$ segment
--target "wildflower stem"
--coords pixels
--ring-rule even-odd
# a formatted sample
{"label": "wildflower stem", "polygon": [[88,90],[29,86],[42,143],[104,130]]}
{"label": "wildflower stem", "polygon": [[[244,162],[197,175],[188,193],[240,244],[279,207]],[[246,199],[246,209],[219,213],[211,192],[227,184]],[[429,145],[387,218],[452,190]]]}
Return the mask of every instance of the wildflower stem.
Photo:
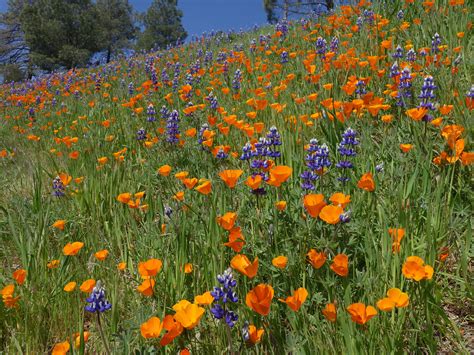
{"label": "wildflower stem", "polygon": [[106,338],[101,325],[100,316],[100,312],[96,312],[97,314],[97,319],[99,331],[105,348],[105,351],[107,355],[111,354],[109,346]]}
{"label": "wildflower stem", "polygon": [[230,355],[234,355],[234,352],[232,346],[232,338],[230,330],[230,327],[226,325],[225,328],[226,328],[227,342],[228,340],[229,353]]}

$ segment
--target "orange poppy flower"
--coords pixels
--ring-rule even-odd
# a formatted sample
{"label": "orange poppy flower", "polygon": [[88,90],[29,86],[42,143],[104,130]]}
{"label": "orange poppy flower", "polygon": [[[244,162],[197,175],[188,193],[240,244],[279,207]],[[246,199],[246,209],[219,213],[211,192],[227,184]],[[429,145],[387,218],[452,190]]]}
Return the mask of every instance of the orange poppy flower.
{"label": "orange poppy flower", "polygon": [[137,287],[137,291],[141,293],[143,295],[148,297],[152,296],[154,291],[153,291],[155,283],[155,280],[151,279],[145,279],[142,283],[142,284]]}
{"label": "orange poppy flower", "polygon": [[253,325],[249,325],[248,331],[249,333],[249,342],[250,342],[255,345],[259,343],[264,333],[264,329],[262,328],[258,329]]}
{"label": "orange poppy flower", "polygon": [[326,203],[324,200],[324,195],[320,194],[309,194],[304,196],[304,206],[306,210],[310,215],[311,217],[316,218],[318,217],[321,210],[325,205],[326,207]]}
{"label": "orange poppy flower", "polygon": [[124,271],[126,268],[126,263],[124,262],[120,262],[119,264],[118,262],[117,269],[120,271]]}
{"label": "orange poppy flower", "polygon": [[407,307],[409,303],[409,298],[408,294],[403,292],[397,288],[392,288],[388,290],[387,295],[388,297],[382,299],[377,302],[377,306],[380,310],[385,311],[391,311],[394,307],[401,308]]}
{"label": "orange poppy flower", "polygon": [[344,254],[339,254],[334,257],[333,262],[330,267],[334,272],[340,276],[345,277],[348,275],[348,256]]}
{"label": "orange poppy flower", "polygon": [[77,283],[73,281],[68,283],[64,286],[63,290],[67,292],[70,292],[74,290],[77,284]]}
{"label": "orange poppy flower", "polygon": [[225,184],[231,189],[235,187],[240,176],[242,175],[243,171],[241,170],[224,170],[219,173],[220,178],[224,181]]}
{"label": "orange poppy flower", "polygon": [[187,273],[185,274],[191,273],[193,269],[193,265],[190,263],[186,263],[184,266],[184,273]]}
{"label": "orange poppy flower", "polygon": [[210,192],[211,194],[212,186],[210,181],[205,181],[205,182],[199,185],[195,188],[195,190],[202,194],[207,195],[208,195]]}
{"label": "orange poppy flower", "polygon": [[298,311],[301,306],[305,301],[308,295],[308,291],[304,288],[298,288],[298,289],[294,291],[292,296],[287,297],[286,300],[280,299],[278,300],[285,303],[294,311]]}
{"label": "orange poppy flower", "polygon": [[329,202],[330,200],[333,204],[334,205],[340,205],[343,209],[351,202],[350,195],[346,195],[342,193],[338,192],[336,192],[330,197]]}
{"label": "orange poppy flower", "polygon": [[275,203],[275,206],[278,211],[284,211],[286,209],[287,203],[286,201],[279,201]]}
{"label": "orange poppy flower", "polygon": [[197,178],[184,178],[183,180],[182,178],[182,182],[186,187],[187,189],[191,189],[197,184],[198,180]]}
{"label": "orange poppy flower", "polygon": [[161,270],[162,266],[162,261],[159,259],[150,259],[145,262],[140,262],[138,265],[138,269],[140,274],[143,279],[146,279],[154,276]]}
{"label": "orange poppy flower", "polygon": [[371,306],[366,306],[365,304],[361,303],[355,303],[346,308],[348,309],[347,310],[351,316],[352,321],[353,321],[361,325],[363,325],[373,317],[377,314],[377,312],[375,308]]}
{"label": "orange poppy flower", "polygon": [[292,168],[291,168],[287,166],[274,166],[269,172],[269,176],[270,174],[269,181],[268,179],[267,184],[277,187],[280,187],[282,183],[288,180],[292,173]]}
{"label": "orange poppy flower", "polygon": [[337,314],[336,305],[333,303],[328,303],[322,311],[323,314],[326,319],[331,322],[335,323],[337,318]]}
{"label": "orange poppy flower", "polygon": [[253,190],[254,190],[258,189],[262,181],[262,179],[261,175],[256,175],[254,176],[249,176],[244,183],[245,184],[251,188]]}
{"label": "orange poppy flower", "polygon": [[92,292],[93,288],[95,287],[96,281],[93,279],[88,279],[81,284],[80,289],[81,291],[85,293],[89,293]]}
{"label": "orange poppy flower", "polygon": [[177,312],[174,316],[175,320],[179,322],[184,328],[189,329],[193,329],[199,322],[202,316],[204,315],[205,309],[195,304],[190,303],[189,301],[184,300],[172,307]]}
{"label": "orange poppy flower", "polygon": [[375,190],[375,182],[374,182],[372,174],[369,172],[363,175],[358,182],[357,186],[362,189],[366,191],[371,192]]}
{"label": "orange poppy flower", "polygon": [[186,171],[182,171],[177,173],[176,172],[175,176],[177,179],[182,180],[186,178],[189,174],[190,173]]}
{"label": "orange poppy flower", "polygon": [[19,269],[15,271],[14,270],[12,277],[13,275],[13,279],[17,282],[18,285],[23,285],[23,284],[25,281],[27,275],[27,271],[23,269]]}
{"label": "orange poppy flower", "polygon": [[176,321],[174,317],[171,315],[167,315],[163,320],[163,328],[167,331],[160,341],[160,346],[164,346],[170,343],[178,336],[182,333],[184,329],[180,322]]}
{"label": "orange poppy flower", "polygon": [[117,201],[122,202],[120,203],[127,204],[131,200],[132,196],[130,193],[122,193],[117,196]]}
{"label": "orange poppy flower", "polygon": [[20,297],[21,296],[13,297],[13,295],[15,287],[13,284],[10,284],[6,286],[1,290],[0,291],[1,296],[2,294],[2,299],[5,306],[5,307],[9,308],[13,308],[17,306],[17,302],[19,301]]}
{"label": "orange poppy flower", "polygon": [[55,345],[52,350],[52,355],[65,355],[69,352],[70,348],[70,345],[68,341],[66,341],[59,343],[55,344]]}
{"label": "orange poppy flower", "polygon": [[93,254],[99,261],[102,261],[106,259],[109,253],[108,250],[104,249],[105,250],[101,250]]}
{"label": "orange poppy flower", "polygon": [[141,334],[145,339],[158,338],[160,335],[163,328],[163,324],[162,323],[158,317],[152,317],[145,322],[141,324],[140,329]]}
{"label": "orange poppy flower", "polygon": [[[75,333],[73,334],[74,342],[74,346],[77,350],[78,349],[81,347],[81,334],[79,333]],[[83,333],[83,338],[85,343],[87,342],[90,336],[90,332],[86,331],[84,332]]]}
{"label": "orange poppy flower", "polygon": [[284,269],[287,265],[288,261],[288,258],[285,256],[281,256],[281,255],[272,259],[272,265],[280,269]]}
{"label": "orange poppy flower", "polygon": [[47,263],[47,267],[50,269],[53,269],[58,267],[60,263],[60,260],[56,259],[54,260],[53,260]]}
{"label": "orange poppy flower", "polygon": [[162,165],[157,171],[159,175],[164,176],[169,176],[170,173],[172,169],[171,166],[167,165]]}
{"label": "orange poppy flower", "polygon": [[233,227],[235,223],[237,216],[238,215],[234,212],[228,212],[221,216],[217,217],[217,224],[226,230],[231,230]]}
{"label": "orange poppy flower", "polygon": [[65,173],[60,173],[59,176],[60,179],[64,186],[65,186],[69,185],[72,180],[72,176],[69,175]]}
{"label": "orange poppy flower", "polygon": [[65,247],[64,245],[63,252],[63,254],[67,256],[72,256],[77,255],[80,250],[84,245],[84,243],[80,242],[74,242],[72,243],[67,243]]}
{"label": "orange poppy flower", "polygon": [[259,284],[246,294],[246,305],[253,310],[261,315],[266,316],[270,312],[271,302],[273,298],[274,294],[274,290],[270,285],[264,284]]}
{"label": "orange poppy flower", "polygon": [[64,230],[66,221],[64,220],[58,220],[53,223],[52,227],[60,230]]}
{"label": "orange poppy flower", "polygon": [[432,267],[428,265],[424,265],[423,259],[417,256],[409,256],[403,265],[402,270],[403,275],[408,279],[414,279],[415,281],[419,281],[425,279],[429,280],[432,278],[434,271]]}
{"label": "orange poppy flower", "polygon": [[314,249],[310,249],[308,253],[307,254],[307,258],[310,264],[316,269],[317,269],[321,268],[324,264],[327,258],[324,252],[318,252]]}
{"label": "orange poppy flower", "polygon": [[425,108],[421,108],[421,107],[419,108],[413,108],[406,111],[406,113],[411,119],[415,121],[420,121],[427,113],[427,109]]}
{"label": "orange poppy flower", "polygon": [[232,259],[230,264],[232,268],[236,270],[240,273],[247,276],[247,277],[251,279],[255,277],[257,273],[258,269],[259,262],[258,261],[258,257],[256,257],[252,263],[251,263],[247,257],[247,256],[240,254],[236,254]]}
{"label": "orange poppy flower", "polygon": [[396,229],[392,228],[388,228],[388,232],[391,237],[393,241],[392,246],[392,250],[395,254],[396,253],[400,251],[400,244],[405,234],[405,229],[401,228]]}
{"label": "orange poppy flower", "polygon": [[400,144],[399,146],[402,151],[402,152],[406,153],[410,151],[413,147],[413,145],[411,144]]}
{"label": "orange poppy flower", "polygon": [[323,220],[325,222],[329,224],[337,224],[340,220],[340,215],[344,212],[341,206],[327,205],[322,208],[319,214],[319,218]]}
{"label": "orange poppy flower", "polygon": [[224,245],[229,247],[235,251],[235,252],[239,253],[245,244],[245,238],[242,233],[240,227],[234,227],[230,230],[229,235],[229,241],[225,243],[224,244]]}
{"label": "orange poppy flower", "polygon": [[214,301],[214,297],[212,295],[210,291],[208,291],[204,293],[205,294],[195,296],[194,301],[195,304],[200,305],[210,305]]}

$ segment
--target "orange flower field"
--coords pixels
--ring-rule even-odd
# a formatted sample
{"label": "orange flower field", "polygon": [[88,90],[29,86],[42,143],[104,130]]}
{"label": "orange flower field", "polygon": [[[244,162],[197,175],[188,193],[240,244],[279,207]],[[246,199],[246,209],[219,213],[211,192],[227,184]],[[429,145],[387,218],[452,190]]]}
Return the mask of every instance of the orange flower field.
{"label": "orange flower field", "polygon": [[218,32],[166,50],[131,55],[105,65],[41,75],[28,81],[0,86],[0,209],[1,263],[0,276],[0,353],[11,354],[144,354],[153,353],[182,354],[457,353],[474,353],[472,308],[473,134],[474,92],[472,52],[472,3],[457,0],[361,2],[339,7],[332,13],[289,20],[237,34]]}

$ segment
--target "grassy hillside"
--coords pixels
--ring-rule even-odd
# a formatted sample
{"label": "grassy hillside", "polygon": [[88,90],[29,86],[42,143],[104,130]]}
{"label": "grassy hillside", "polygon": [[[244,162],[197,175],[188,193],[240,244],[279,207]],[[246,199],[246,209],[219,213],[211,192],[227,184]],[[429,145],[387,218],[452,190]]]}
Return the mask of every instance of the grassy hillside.
{"label": "grassy hillside", "polygon": [[472,352],[472,163],[473,88],[472,12],[462,0],[423,2],[416,0],[340,7],[335,14],[267,27],[239,35],[221,33],[168,51],[142,54],[97,68],[56,73],[33,81],[0,87],[0,147],[0,291],[0,352],[11,354],[26,353],[214,353],[433,353],[441,351]]}

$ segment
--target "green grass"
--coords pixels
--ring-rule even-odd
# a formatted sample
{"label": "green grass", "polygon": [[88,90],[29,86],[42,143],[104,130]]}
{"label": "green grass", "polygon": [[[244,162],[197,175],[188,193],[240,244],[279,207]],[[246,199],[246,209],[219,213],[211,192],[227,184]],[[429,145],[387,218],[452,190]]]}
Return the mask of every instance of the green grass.
{"label": "green grass", "polygon": [[[138,56],[97,69],[83,70],[71,77],[70,94],[66,95],[67,74],[56,74],[35,88],[20,94],[28,102],[18,107],[8,85],[1,88],[0,95],[4,102],[0,123],[0,148],[16,154],[0,159],[0,261],[0,288],[13,283],[12,272],[20,268],[27,270],[26,283],[15,287],[14,296],[21,296],[15,309],[0,305],[0,353],[48,353],[57,343],[69,340],[75,353],[105,353],[96,316],[84,311],[86,294],[78,288],[89,277],[102,282],[113,308],[101,315],[102,329],[112,353],[176,352],[186,347],[194,354],[231,351],[249,353],[387,353],[452,351],[466,354],[473,350],[462,324],[472,324],[472,167],[461,163],[434,165],[432,159],[448,148],[440,132],[449,123],[464,126],[465,153],[472,149],[472,113],[463,100],[473,81],[472,42],[468,28],[473,15],[461,6],[451,7],[446,15],[438,12],[449,3],[442,0],[427,14],[420,3],[407,6],[403,20],[397,20],[398,4],[372,9],[391,22],[379,30],[366,24],[350,38],[351,28],[343,25],[326,34],[327,18],[312,21],[306,30],[296,20],[286,37],[269,37],[268,49],[258,47],[259,36],[276,33],[272,27],[229,37],[222,35],[203,44],[192,43],[175,50]],[[200,146],[196,138],[183,134],[189,128],[199,129],[212,114],[225,126],[224,115],[214,112],[205,98],[211,85],[222,108],[248,123],[264,122],[263,136],[274,124],[282,136],[281,155],[274,163],[292,167],[292,177],[279,188],[267,186],[267,195],[256,198],[242,182],[251,174],[248,163],[231,156],[221,161]],[[217,286],[216,276],[228,268],[235,253],[224,245],[228,234],[215,220],[227,211],[234,211],[246,241],[241,253],[260,262],[256,278],[250,279],[234,270],[239,300],[232,308],[240,318],[229,334],[224,323],[213,318],[209,306],[196,328],[185,331],[169,345],[161,347],[158,339],[145,340],[140,334],[140,325],[151,317],[174,314],[173,305],[184,299],[189,300]],[[418,53],[417,63],[422,66],[413,80],[413,99],[406,108],[416,107],[424,75],[433,75],[437,87],[436,102],[453,106],[452,112],[444,116],[437,109],[433,116],[444,118],[440,127],[411,120],[386,91],[394,47],[411,42],[416,50],[430,46],[435,31],[442,36],[441,60],[463,56],[456,75],[452,74],[453,64],[427,65]],[[351,222],[330,225],[304,211],[300,174],[305,168],[305,146],[312,137],[329,146],[332,165],[316,184],[316,193],[323,193],[327,202],[334,191],[351,195]],[[157,78],[168,61],[183,63],[178,87],[185,85],[185,74],[200,52],[213,51],[212,77],[201,56],[206,73],[193,85],[192,104],[207,104],[188,118],[182,113],[187,104],[167,85],[152,89],[135,104],[145,110],[138,114],[121,105],[131,99],[127,87],[131,81],[136,89],[149,78],[145,70],[145,58],[154,58]],[[355,112],[344,123],[326,118],[314,119],[308,127],[299,117],[326,110],[320,102],[329,97],[346,103],[358,98],[341,90],[351,75],[370,79],[366,88],[390,106],[373,117],[364,107],[359,117]],[[314,52],[316,37],[323,36],[329,43],[334,35],[341,40],[339,55],[354,47],[354,56],[363,61],[367,55],[386,55],[379,60],[378,69],[387,69],[381,77],[367,65],[324,72],[319,57],[314,60],[322,79],[316,84],[305,81],[307,73],[303,62],[307,53]],[[379,313],[364,325],[354,323],[345,308],[358,301],[373,306],[394,286],[410,295],[409,307]],[[349,184],[338,183],[337,148],[342,133],[349,126],[358,132],[359,143]],[[165,121],[146,122],[146,109],[151,102],[158,112],[162,105],[179,111],[183,146],[171,146],[157,129],[165,127]],[[245,305],[246,293],[260,283],[272,284],[275,294],[269,315],[262,317]],[[156,257],[164,261],[151,298],[135,291],[141,281],[137,263]],[[435,269],[433,279],[416,282],[403,276],[402,266],[408,256],[418,256]],[[213,125],[214,145],[229,145],[238,155],[249,138],[233,125],[226,136]],[[269,103],[287,104],[280,114],[268,106],[253,120],[244,115],[253,110],[246,102],[261,86]],[[191,177],[211,179],[213,192],[206,196],[185,188],[173,174],[185,170]],[[228,53],[241,43],[252,72],[243,64],[230,60],[227,75],[217,72],[222,66],[215,63],[220,50]],[[52,197],[52,180],[61,172],[84,179],[82,183],[71,182],[62,198]],[[116,200],[119,193],[145,191],[146,212],[130,208]],[[297,313],[280,301],[302,286],[310,295]],[[266,331],[257,346],[244,342],[240,330],[246,321]],[[337,276],[330,268],[332,258],[341,252],[349,256],[349,276]],[[224,169],[242,169],[244,173],[235,189],[227,188],[217,174]],[[222,87],[232,88],[233,72],[240,67],[243,76],[238,100],[221,92]],[[311,247],[328,255],[325,265],[316,271],[305,259]],[[404,228],[406,232],[399,253],[393,253],[389,228]],[[357,188],[358,179],[366,172],[374,173],[376,191],[368,192]],[[136,139],[136,131],[142,127],[159,141],[149,149]],[[84,348],[74,349],[72,334],[86,329],[91,335]],[[337,304],[337,323],[331,323],[320,313],[329,301]],[[77,256],[63,256],[62,247],[77,240],[85,244]],[[281,49],[297,54],[268,79],[257,80],[279,67]],[[288,266],[281,271],[270,263],[278,255],[288,256]],[[393,50],[382,52],[380,32],[392,37]],[[318,100],[296,105],[294,97],[304,97],[318,92]],[[67,136],[79,138],[70,148],[53,140]],[[158,176],[157,169],[168,163],[173,169],[169,177]],[[274,91],[290,73],[296,76],[274,97]],[[105,248],[110,254],[105,261],[98,261],[93,254]],[[67,221],[64,232],[50,227],[59,218]],[[35,108],[35,122],[28,128],[28,106]],[[124,162],[117,162],[112,154],[126,147]],[[77,289],[68,294],[63,288],[69,281],[77,281]],[[399,149],[401,142],[415,145],[407,154]],[[99,91],[92,76],[100,72],[103,78]],[[279,212],[274,203],[285,199],[287,210]],[[47,263],[59,258],[59,268],[49,270]],[[172,198],[179,191],[185,191],[184,203]],[[405,32],[397,29],[404,20],[412,25]],[[442,248],[450,249],[445,262],[439,259]],[[190,275],[183,272],[184,263],[194,264]],[[99,157],[109,157],[109,161],[98,170]],[[381,115],[393,115],[392,123],[383,123]],[[74,150],[81,153],[76,161],[67,156]],[[256,52],[249,51],[251,39],[257,40]],[[116,270],[120,261],[128,263],[125,271]],[[30,133],[42,138],[37,142],[26,139]],[[384,163],[383,172],[376,173],[375,166]],[[165,206],[173,209],[170,217],[165,214]],[[173,79],[173,66],[168,67],[168,75]],[[115,135],[111,143],[105,140],[106,135]],[[265,73],[257,63],[269,65]],[[332,82],[330,92],[321,86]],[[108,129],[99,123],[110,120]],[[210,82],[218,77],[222,86]],[[43,109],[34,100],[40,96]],[[165,100],[170,92],[173,105]],[[350,16],[352,26],[358,16]],[[56,114],[64,103],[64,113]],[[21,135],[14,127],[26,130]],[[412,22],[421,18],[421,26]],[[463,39],[455,35],[465,31]]]}

